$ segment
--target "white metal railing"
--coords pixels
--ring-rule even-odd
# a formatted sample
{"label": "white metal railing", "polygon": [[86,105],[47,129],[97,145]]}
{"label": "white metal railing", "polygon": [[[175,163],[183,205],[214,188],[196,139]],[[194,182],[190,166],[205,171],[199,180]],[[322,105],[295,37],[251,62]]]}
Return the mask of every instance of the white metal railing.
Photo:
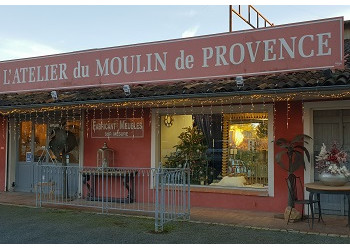
{"label": "white metal railing", "polygon": [[38,165],[36,173],[36,204],[39,208],[44,204],[64,205],[86,207],[101,209],[103,213],[108,213],[109,210],[120,210],[144,212],[154,214],[155,218],[155,231],[162,231],[165,223],[177,219],[189,219],[190,213],[190,173],[189,169],[176,168],[134,168],[129,167],[121,168],[114,168],[110,167],[106,168],[67,166],[47,165]]}

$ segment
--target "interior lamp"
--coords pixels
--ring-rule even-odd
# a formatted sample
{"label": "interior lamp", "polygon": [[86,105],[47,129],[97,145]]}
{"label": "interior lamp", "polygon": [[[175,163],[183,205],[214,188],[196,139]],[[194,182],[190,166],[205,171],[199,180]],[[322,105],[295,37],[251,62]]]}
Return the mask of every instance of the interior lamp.
{"label": "interior lamp", "polygon": [[172,115],[167,115],[165,116],[164,117],[164,122],[165,126],[170,127],[174,124],[173,123],[174,119]]}
{"label": "interior lamp", "polygon": [[243,141],[244,139],[244,136],[240,129],[236,129],[234,135],[234,142],[237,148]]}

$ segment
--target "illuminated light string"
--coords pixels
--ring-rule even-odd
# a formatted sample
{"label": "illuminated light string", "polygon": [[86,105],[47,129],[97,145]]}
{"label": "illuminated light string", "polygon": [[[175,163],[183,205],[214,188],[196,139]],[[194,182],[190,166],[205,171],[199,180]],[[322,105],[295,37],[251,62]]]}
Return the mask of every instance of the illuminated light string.
{"label": "illuminated light string", "polygon": [[[148,116],[149,122],[149,127],[151,127],[152,123],[152,111],[150,108]],[[118,107],[117,108],[118,110]]]}
{"label": "illuminated light string", "polygon": [[287,100],[287,105],[286,116],[287,114],[286,120],[287,130],[289,127],[289,117],[290,105],[289,98],[287,98],[286,102]]}
{"label": "illuminated light string", "polygon": [[86,128],[86,137],[89,138],[89,108],[86,108],[85,112],[85,116],[86,122],[85,120]]}
{"label": "illuminated light string", "polygon": [[4,140],[5,138],[5,116],[3,116],[1,117],[2,121],[2,136]]}
{"label": "illuminated light string", "polygon": [[79,128],[83,127],[82,126],[83,111],[81,107],[81,105],[79,105]]}
{"label": "illuminated light string", "polygon": [[[135,114],[135,109],[133,104],[132,109],[132,119],[134,122]],[[132,139],[134,139],[135,135],[135,130],[132,130]]]}
{"label": "illuminated light string", "polygon": [[174,117],[176,114],[176,103],[174,99],[173,101],[173,106],[172,104],[173,113]]}
{"label": "illuminated light string", "polygon": [[33,112],[38,113],[49,113],[57,111],[61,113],[61,120],[63,117],[63,112],[70,110],[93,110],[95,115],[96,109],[100,109],[100,111],[104,109],[117,109],[117,117],[120,108],[124,108],[126,112],[128,107],[141,108],[154,108],[165,107],[169,108],[169,104],[173,109],[173,113],[176,114],[175,109],[177,107],[182,106],[185,114],[187,111],[188,106],[193,114],[193,109],[197,104],[201,107],[210,106],[222,106],[229,105],[230,109],[233,103],[237,103],[237,98],[239,101],[239,109],[242,113],[243,100],[246,106],[246,101],[250,102],[251,109],[254,109],[254,103],[261,101],[265,108],[266,103],[272,102],[273,103],[284,101],[288,102],[289,107],[287,107],[289,116],[290,110],[290,101],[297,100],[301,100],[303,104],[307,98],[328,99],[342,99],[350,97],[350,91],[346,92],[335,94],[323,94],[315,92],[299,93],[291,93],[286,96],[279,96],[279,94],[257,94],[249,96],[233,96],[221,98],[216,97],[208,98],[187,98],[167,100],[139,101],[134,101],[119,103],[113,103],[83,104],[64,106],[51,106],[35,108],[16,108],[9,110],[0,110],[0,114],[3,116],[14,117],[13,114],[32,114]]}
{"label": "illuminated light string", "polygon": [[[161,125],[159,121],[157,123],[156,121],[157,131],[157,132],[158,137],[160,133],[160,127]],[[157,102],[156,116],[157,117],[159,117],[159,105]]]}
{"label": "illuminated light string", "polygon": [[275,142],[276,127],[276,112],[277,114],[276,109],[276,105],[275,98],[273,98],[273,137]]}

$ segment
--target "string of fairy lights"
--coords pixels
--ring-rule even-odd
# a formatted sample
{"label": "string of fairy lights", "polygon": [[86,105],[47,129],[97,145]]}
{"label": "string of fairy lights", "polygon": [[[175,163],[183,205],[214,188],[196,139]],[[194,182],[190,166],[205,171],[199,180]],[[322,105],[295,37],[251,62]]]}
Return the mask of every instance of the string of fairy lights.
{"label": "string of fairy lights", "polygon": [[[273,119],[275,125],[276,113],[276,102],[286,102],[286,125],[288,129],[292,111],[291,108],[291,102],[298,100],[302,102],[302,115],[304,120],[304,103],[308,100],[337,100],[350,99],[350,91],[345,91],[337,93],[329,92],[331,93],[316,91],[293,93],[284,93],[282,94],[277,91],[275,93],[265,94],[238,95],[215,97],[178,98],[154,100],[144,100],[117,102],[86,103],[66,105],[31,107],[17,107],[5,110],[0,110],[0,115],[14,120],[9,124],[9,128],[14,134],[14,139],[20,132],[20,128],[22,121],[29,121],[36,125],[41,118],[46,117],[48,123],[59,123],[63,121],[71,120],[74,128],[76,122],[85,119],[85,131],[87,138],[89,135],[89,125],[90,119],[134,118],[145,118],[145,113],[148,118],[149,126],[151,126],[152,117],[152,113],[144,110],[156,108],[155,115],[159,118],[159,108],[165,108],[167,115],[185,114],[193,114],[195,108],[200,108],[200,113],[213,115],[213,107],[220,107],[219,113],[224,114],[224,112],[238,113],[247,112],[246,106],[250,112],[256,112],[255,105],[260,104],[265,108],[267,104],[272,104],[274,115]],[[3,134],[5,134],[5,125],[6,119],[1,119]],[[158,121],[158,132],[160,131],[160,124]],[[224,106],[229,108],[224,110]],[[179,113],[179,108],[183,110]]]}

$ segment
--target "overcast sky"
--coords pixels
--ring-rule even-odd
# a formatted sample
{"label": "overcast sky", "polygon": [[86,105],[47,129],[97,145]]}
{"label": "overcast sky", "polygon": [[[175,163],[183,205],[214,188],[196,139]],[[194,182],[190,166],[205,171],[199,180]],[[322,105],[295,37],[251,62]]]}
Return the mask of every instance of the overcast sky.
{"label": "overcast sky", "polygon": [[[138,5],[128,6],[123,5],[103,6],[24,6],[18,5],[14,6],[0,5],[0,60],[5,60],[97,48],[164,40],[217,33],[227,32],[229,28],[229,5],[175,5],[160,5],[142,6]],[[276,25],[339,16],[344,16],[344,20],[350,20],[350,5],[321,6],[313,5],[295,5],[291,6],[285,5],[281,6],[273,5],[254,5],[267,19]],[[234,30],[250,29],[247,25],[237,17],[234,17],[233,24]]]}

